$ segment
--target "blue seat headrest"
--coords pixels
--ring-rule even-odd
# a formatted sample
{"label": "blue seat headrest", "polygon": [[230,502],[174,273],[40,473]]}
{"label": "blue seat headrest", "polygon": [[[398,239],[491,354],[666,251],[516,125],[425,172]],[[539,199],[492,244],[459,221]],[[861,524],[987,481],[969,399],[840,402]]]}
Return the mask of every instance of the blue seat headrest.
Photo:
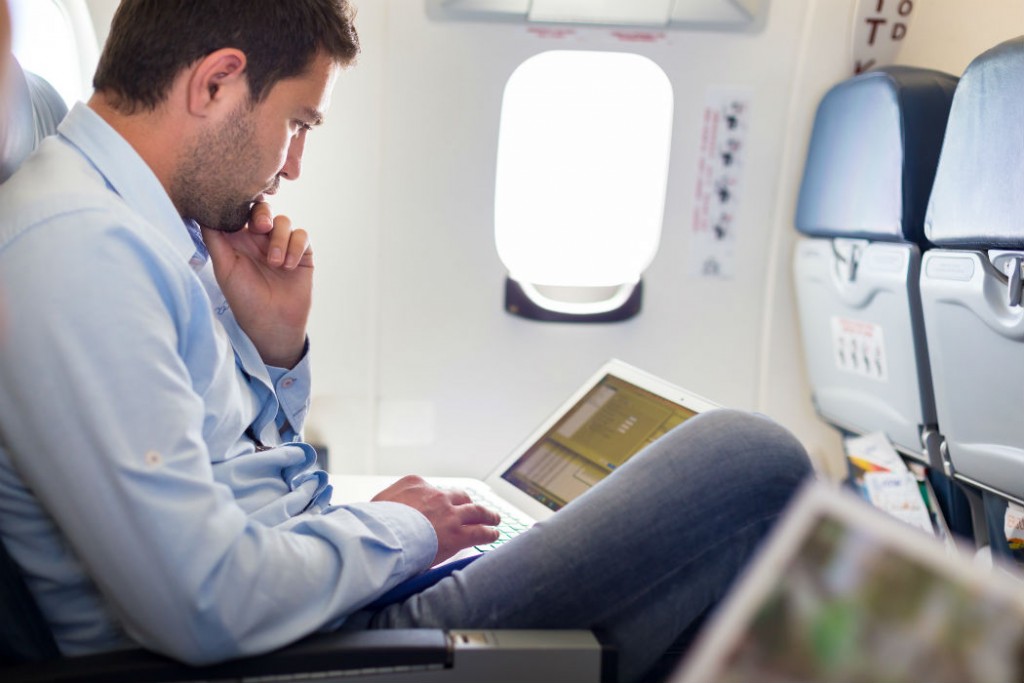
{"label": "blue seat headrest", "polygon": [[36,75],[25,71],[12,59],[8,76],[8,97],[4,98],[7,109],[7,119],[0,123],[0,182],[5,181],[21,164],[38,145],[43,138],[56,132],[57,126],[67,113],[67,107],[60,95],[48,82]]}
{"label": "blue seat headrest", "polygon": [[1019,248],[1024,246],[1024,36],[1003,43],[978,56],[965,70],[956,92],[926,220],[928,238],[936,245],[976,248]]}
{"label": "blue seat headrest", "polygon": [[867,72],[841,82],[827,92],[817,109],[794,224],[803,234],[826,237],[851,237],[891,241],[905,241],[925,246],[924,217],[957,77],[929,69],[893,66]]}

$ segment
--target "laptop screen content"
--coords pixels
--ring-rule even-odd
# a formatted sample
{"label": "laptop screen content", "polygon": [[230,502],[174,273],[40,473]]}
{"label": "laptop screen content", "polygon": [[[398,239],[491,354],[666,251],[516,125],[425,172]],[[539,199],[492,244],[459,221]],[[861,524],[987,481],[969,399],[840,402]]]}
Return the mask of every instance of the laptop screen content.
{"label": "laptop screen content", "polygon": [[650,443],[697,413],[613,375],[606,375],[560,420],[500,476],[550,509],[557,510],[580,495]]}

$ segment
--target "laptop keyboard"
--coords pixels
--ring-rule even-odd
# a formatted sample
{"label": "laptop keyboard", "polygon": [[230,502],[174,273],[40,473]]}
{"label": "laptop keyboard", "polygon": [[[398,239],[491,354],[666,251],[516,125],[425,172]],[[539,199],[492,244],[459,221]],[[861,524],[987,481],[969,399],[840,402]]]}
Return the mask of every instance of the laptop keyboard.
{"label": "laptop keyboard", "polygon": [[501,521],[497,528],[499,532],[499,536],[496,542],[474,546],[478,551],[485,552],[494,549],[533,526],[535,521],[527,517],[487,491],[470,487],[463,487],[466,493],[475,501],[497,511],[501,517]]}

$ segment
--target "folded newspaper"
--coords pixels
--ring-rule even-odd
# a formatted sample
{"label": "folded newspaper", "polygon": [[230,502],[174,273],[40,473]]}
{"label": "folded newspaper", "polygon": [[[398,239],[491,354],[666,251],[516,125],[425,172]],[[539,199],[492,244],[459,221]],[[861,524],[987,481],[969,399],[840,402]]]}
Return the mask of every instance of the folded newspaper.
{"label": "folded newspaper", "polygon": [[851,467],[853,479],[861,488],[864,495],[873,505],[912,526],[935,536],[935,531],[928,507],[923,497],[919,480],[908,468],[884,433],[874,433],[863,436],[847,438],[844,444]]}

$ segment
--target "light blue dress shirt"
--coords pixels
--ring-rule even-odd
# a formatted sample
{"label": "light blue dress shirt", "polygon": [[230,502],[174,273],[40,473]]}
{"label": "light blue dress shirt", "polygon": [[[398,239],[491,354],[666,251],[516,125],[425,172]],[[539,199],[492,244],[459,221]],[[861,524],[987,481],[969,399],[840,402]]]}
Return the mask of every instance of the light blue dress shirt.
{"label": "light blue dress shirt", "polygon": [[[126,142],[87,106],[79,103],[23,169],[0,187],[0,537],[22,569],[65,655],[140,645],[197,664],[273,649],[316,630],[340,626],[347,615],[430,564],[437,540],[428,521],[412,508],[391,502],[331,506],[331,490],[310,446],[296,442],[310,402],[308,356],[293,370],[266,367],[236,322],[219,289],[195,226],[184,223],[152,171]],[[247,430],[272,449],[258,452]]]}

